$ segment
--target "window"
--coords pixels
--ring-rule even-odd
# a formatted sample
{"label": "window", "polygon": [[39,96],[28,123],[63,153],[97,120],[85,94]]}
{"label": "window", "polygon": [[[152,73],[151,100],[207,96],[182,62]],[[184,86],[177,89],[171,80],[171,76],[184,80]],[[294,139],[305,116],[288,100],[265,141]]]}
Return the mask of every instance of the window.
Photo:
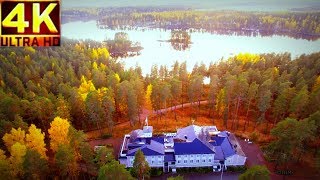
{"label": "window", "polygon": [[154,164],[154,161],[151,161],[151,164]]}
{"label": "window", "polygon": [[193,160],[190,160],[190,163],[193,163]]}
{"label": "window", "polygon": [[211,159],[209,159],[209,162],[211,162]]}
{"label": "window", "polygon": [[203,159],[202,162],[205,162],[205,159]]}
{"label": "window", "polygon": [[180,161],[179,159],[177,163],[178,163],[179,165]]}
{"label": "window", "polygon": [[196,160],[197,163],[199,163],[199,160]]}

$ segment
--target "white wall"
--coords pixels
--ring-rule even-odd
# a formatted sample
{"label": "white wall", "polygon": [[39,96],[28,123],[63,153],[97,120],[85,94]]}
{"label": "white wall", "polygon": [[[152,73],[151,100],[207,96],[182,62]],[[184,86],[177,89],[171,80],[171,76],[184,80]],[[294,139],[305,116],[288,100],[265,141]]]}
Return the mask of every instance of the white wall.
{"label": "white wall", "polygon": [[[148,163],[150,167],[163,167],[164,165],[164,156],[158,155],[160,156],[145,156],[146,160]],[[126,166],[129,167],[133,167],[134,157],[135,156],[127,156],[127,161]]]}
{"label": "white wall", "polygon": [[234,166],[245,165],[246,157],[236,154],[234,155],[233,155],[227,158],[225,162],[226,165],[229,166]]}
{"label": "white wall", "polygon": [[215,164],[214,159],[214,154],[193,154],[191,155],[175,155],[176,161],[176,167],[199,167],[212,166]]}

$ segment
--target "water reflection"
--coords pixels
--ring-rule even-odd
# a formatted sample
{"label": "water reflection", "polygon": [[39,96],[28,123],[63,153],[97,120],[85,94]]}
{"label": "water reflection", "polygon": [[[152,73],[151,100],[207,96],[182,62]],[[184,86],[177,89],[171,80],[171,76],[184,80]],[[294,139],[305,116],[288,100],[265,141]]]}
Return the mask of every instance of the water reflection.
{"label": "water reflection", "polygon": [[188,31],[180,30],[174,30],[172,31],[171,32],[171,36],[169,41],[171,42],[171,46],[174,47],[172,48],[178,51],[184,51],[190,48],[191,42],[191,36]]}
{"label": "water reflection", "polygon": [[143,74],[150,73],[150,67],[154,64],[171,66],[176,59],[180,62],[187,61],[187,67],[190,72],[194,64],[202,62],[208,66],[211,62],[217,62],[223,57],[224,59],[242,52],[257,53],[281,53],[290,52],[292,58],[304,54],[308,54],[320,51],[320,40],[310,41],[303,39],[296,39],[285,36],[274,35],[272,36],[264,36],[264,34],[259,33],[245,32],[247,35],[241,35],[241,33],[229,32],[225,32],[225,34],[214,34],[206,32],[188,30],[192,40],[192,44],[188,44],[188,46],[176,44],[172,44],[168,41],[171,37],[171,31],[162,29],[137,28],[130,30],[119,30],[103,29],[97,28],[95,21],[91,21],[87,22],[75,22],[64,24],[62,26],[62,35],[68,38],[77,39],[90,39],[98,41],[102,41],[107,38],[112,40],[117,32],[123,32],[127,33],[131,41],[140,43],[143,48],[140,55],[132,57],[122,58],[125,64],[126,68],[135,67],[138,63],[142,68]]}

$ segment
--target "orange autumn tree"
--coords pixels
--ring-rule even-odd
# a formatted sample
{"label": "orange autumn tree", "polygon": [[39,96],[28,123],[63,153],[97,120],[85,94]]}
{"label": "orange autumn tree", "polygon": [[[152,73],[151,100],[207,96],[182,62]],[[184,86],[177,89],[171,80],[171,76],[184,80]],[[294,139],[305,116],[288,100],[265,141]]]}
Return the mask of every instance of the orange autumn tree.
{"label": "orange autumn tree", "polygon": [[[85,146],[88,147],[90,146],[85,142],[86,138],[83,132],[75,130],[67,119],[64,119],[59,117],[55,117],[53,121],[51,122],[51,126],[49,130],[50,146],[52,150],[55,154],[54,159],[55,163],[59,169],[60,175],[64,178],[68,178],[72,179],[76,178],[79,174],[80,169],[78,163],[81,159],[86,161],[88,160],[82,158],[84,155],[81,149],[85,148]],[[90,147],[89,149],[86,150],[90,151]]]}
{"label": "orange autumn tree", "polygon": [[147,107],[150,111],[152,108],[152,104],[151,100],[152,88],[153,88],[152,84],[149,84],[147,87],[145,98],[146,100],[146,109]]}
{"label": "orange autumn tree", "polygon": [[59,145],[64,144],[69,144],[69,140],[68,135],[70,124],[66,119],[63,119],[59,117],[55,117],[53,121],[50,124],[50,129],[48,130],[50,139],[50,148],[55,152],[57,152]]}

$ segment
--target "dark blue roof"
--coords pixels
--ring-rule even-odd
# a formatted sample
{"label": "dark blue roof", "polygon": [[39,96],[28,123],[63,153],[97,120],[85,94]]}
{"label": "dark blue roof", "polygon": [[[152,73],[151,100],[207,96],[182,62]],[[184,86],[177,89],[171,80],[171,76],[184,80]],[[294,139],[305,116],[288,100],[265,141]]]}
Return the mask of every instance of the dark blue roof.
{"label": "dark blue roof", "polygon": [[129,150],[134,149],[143,145],[144,144],[128,144],[128,148]]}
{"label": "dark blue roof", "polygon": [[215,152],[206,145],[199,140],[200,139],[195,138],[194,141],[190,142],[175,142],[174,145],[175,154],[177,155],[190,154],[212,154]]}
{"label": "dark blue roof", "polygon": [[217,160],[224,160],[224,155],[222,150],[220,146],[215,146],[215,154],[214,159]]}
{"label": "dark blue roof", "polygon": [[228,138],[228,137],[215,136],[215,137],[210,138],[215,141],[210,142],[210,144],[214,145],[212,146],[216,146],[221,147],[221,149],[225,158],[229,157],[230,156],[235,154],[235,151],[232,146]]}
{"label": "dark blue roof", "polygon": [[151,139],[162,144],[164,144],[164,137],[154,137]]}
{"label": "dark blue roof", "polygon": [[221,147],[225,157],[228,157],[235,154],[235,152],[228,138],[225,138],[225,139],[221,145]]}
{"label": "dark blue roof", "polygon": [[150,140],[150,144],[145,144],[140,147],[138,147],[134,149],[129,150],[127,154],[127,156],[134,156],[137,150],[139,149],[143,152],[145,156],[164,155],[164,148],[163,144],[160,143],[152,140]]}
{"label": "dark blue roof", "polygon": [[[150,149],[145,146],[141,148],[137,148],[137,149],[141,149],[141,150],[145,156],[149,156],[160,155],[164,155],[160,153]],[[132,151],[129,155],[128,153],[127,156],[134,156],[137,150],[136,151]]]}
{"label": "dark blue roof", "polygon": [[221,145],[225,139],[227,137],[223,137],[215,136],[214,137],[210,138],[214,141],[209,143],[212,144],[214,146],[221,146]]}
{"label": "dark blue roof", "polygon": [[175,157],[173,153],[169,153],[171,154],[165,154],[164,161],[165,162],[171,162],[175,161]]}

